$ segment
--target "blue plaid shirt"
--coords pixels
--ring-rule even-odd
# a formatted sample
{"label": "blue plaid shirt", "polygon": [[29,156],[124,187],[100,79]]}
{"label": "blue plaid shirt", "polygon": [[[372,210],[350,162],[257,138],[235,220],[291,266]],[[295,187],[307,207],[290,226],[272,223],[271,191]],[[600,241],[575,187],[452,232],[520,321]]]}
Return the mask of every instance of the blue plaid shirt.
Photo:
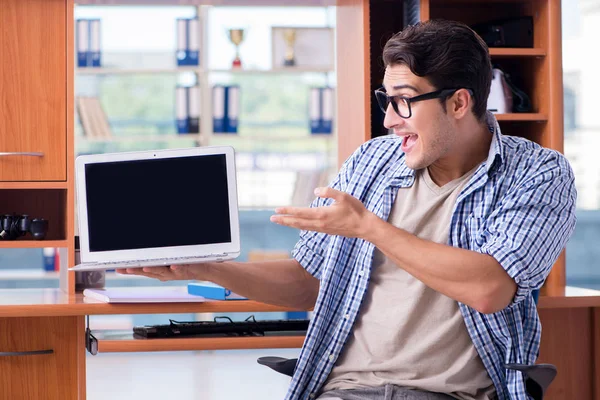
{"label": "blue plaid shirt", "polygon": [[[494,116],[488,113],[488,125],[493,136],[488,158],[476,171],[457,199],[450,224],[449,245],[487,254],[495,258],[518,285],[513,302],[503,310],[492,314],[482,314],[466,305],[458,303],[470,336],[495,386],[499,399],[527,399],[521,372],[505,369],[504,363],[534,364],[539,352],[541,326],[531,291],[540,288],[574,229],[576,192],[573,173],[566,159],[559,153],[522,138],[502,135]],[[341,352],[359,312],[369,281],[375,245],[361,239],[327,235],[319,232],[302,231],[293,252],[294,258],[312,275],[320,280],[320,290],[312,319],[286,398],[287,400],[315,398]],[[361,200],[368,210],[387,220],[399,188],[412,186],[416,173],[406,166],[400,138],[388,136],[371,140],[362,145],[344,164],[331,186]],[[330,205],[333,200],[316,198],[312,207]]]}

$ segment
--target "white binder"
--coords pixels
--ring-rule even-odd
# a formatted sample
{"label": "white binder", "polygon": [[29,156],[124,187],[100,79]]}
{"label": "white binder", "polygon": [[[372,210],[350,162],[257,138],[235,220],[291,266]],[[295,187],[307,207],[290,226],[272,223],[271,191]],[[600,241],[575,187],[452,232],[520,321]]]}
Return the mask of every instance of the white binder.
{"label": "white binder", "polygon": [[185,19],[178,18],[176,22],[176,38],[177,42],[176,49],[176,57],[178,66],[186,65],[187,59],[187,20]]}
{"label": "white binder", "polygon": [[226,132],[225,117],[225,87],[220,85],[213,86],[212,112],[213,110],[213,132],[218,133],[222,133]]}
{"label": "white binder", "polygon": [[310,89],[309,106],[309,110],[310,128],[311,134],[319,133],[320,127],[321,101],[321,93],[320,88],[314,87]]}
{"label": "white binder", "polygon": [[88,67],[87,59],[89,47],[89,24],[88,20],[84,19],[78,19],[76,23],[77,36],[76,40],[77,58],[77,63],[78,67]]}
{"label": "white binder", "polygon": [[177,86],[175,90],[175,100],[177,133],[184,134],[189,133],[188,108],[188,91],[186,87],[182,86]]}
{"label": "white binder", "polygon": [[200,87],[197,85],[188,88],[188,121],[189,133],[200,133],[200,120],[201,100]]}
{"label": "white binder", "polygon": [[227,94],[227,127],[226,131],[229,133],[237,133],[238,125],[239,108],[240,96],[240,90],[239,86],[229,86],[227,89],[228,93]]}
{"label": "white binder", "polygon": [[89,48],[88,65],[94,67],[101,67],[101,19],[90,19],[89,22]]}
{"label": "white binder", "polygon": [[320,133],[324,134],[328,134],[332,133],[332,129],[334,116],[335,103],[334,94],[334,89],[330,87],[322,88],[322,103],[321,128]]}
{"label": "white binder", "polygon": [[200,32],[200,23],[198,19],[190,19],[186,22],[188,23],[187,30],[187,45],[187,65],[199,66],[200,45],[201,41]]}

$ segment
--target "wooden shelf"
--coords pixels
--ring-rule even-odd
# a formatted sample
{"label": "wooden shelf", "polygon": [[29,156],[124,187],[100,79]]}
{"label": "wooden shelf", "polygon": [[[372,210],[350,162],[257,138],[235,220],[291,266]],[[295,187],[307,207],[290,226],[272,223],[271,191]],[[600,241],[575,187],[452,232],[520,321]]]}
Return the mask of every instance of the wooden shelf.
{"label": "wooden shelf", "polygon": [[540,122],[547,121],[548,119],[547,115],[540,113],[508,113],[506,114],[494,114],[498,121],[531,121],[535,122],[536,121]]}
{"label": "wooden shelf", "polygon": [[546,56],[546,51],[541,48],[489,48],[489,52],[492,57],[514,57],[512,56],[521,57],[542,57]]}
{"label": "wooden shelf", "polygon": [[202,73],[203,71],[200,67],[194,66],[188,67],[158,68],[139,68],[135,69],[102,67],[92,67],[76,68],[76,75],[116,75],[139,74],[173,74],[194,72],[195,73]]}
{"label": "wooden shelf", "polygon": [[311,6],[317,7],[330,6],[336,6],[336,0],[302,0],[301,2],[297,0],[154,0],[151,2],[142,2],[138,0],[78,0],[76,5],[105,5],[109,6],[122,5],[131,5],[135,6],[140,5],[152,4],[153,6],[158,5],[173,6],[180,5],[184,6],[197,5],[228,6],[296,6],[300,5],[304,7]]}
{"label": "wooden shelf", "polygon": [[28,280],[55,280],[59,278],[59,271],[46,271],[41,268],[35,269],[16,269],[0,270],[0,281]]}
{"label": "wooden shelf", "polygon": [[[193,73],[202,74],[208,72],[200,67],[189,67],[157,68],[122,68],[100,67],[92,67],[76,68],[76,75],[123,75],[146,74],[166,74]],[[280,67],[272,69],[212,69],[208,70],[209,73],[244,74],[290,74],[313,73],[331,73],[336,72],[329,68],[292,67],[287,68]]]}
{"label": "wooden shelf", "polygon": [[291,336],[279,335],[256,337],[195,337],[160,339],[150,339],[134,337],[133,333],[127,331],[93,330],[92,333],[97,340],[99,353],[120,352],[177,351],[216,350],[247,349],[296,348],[302,347],[305,336]]}
{"label": "wooden shelf", "polygon": [[50,181],[28,182],[20,182],[16,181],[14,182],[0,182],[0,189],[68,189],[69,185],[66,181]]}
{"label": "wooden shelf", "polygon": [[20,240],[8,240],[0,241],[0,248],[30,248],[59,247],[63,247],[65,248],[69,246],[69,240],[24,240],[18,239]]}
{"label": "wooden shelf", "polygon": [[182,141],[199,140],[201,135],[194,133],[192,134],[188,134],[156,135],[143,135],[121,136],[97,137],[77,136],[75,140],[83,142],[145,142],[168,141]]}
{"label": "wooden shelf", "polygon": [[242,74],[291,74],[314,73],[334,73],[335,71],[329,68],[322,68],[300,67],[277,67],[272,69],[210,69],[209,72],[212,73],[219,73]]}

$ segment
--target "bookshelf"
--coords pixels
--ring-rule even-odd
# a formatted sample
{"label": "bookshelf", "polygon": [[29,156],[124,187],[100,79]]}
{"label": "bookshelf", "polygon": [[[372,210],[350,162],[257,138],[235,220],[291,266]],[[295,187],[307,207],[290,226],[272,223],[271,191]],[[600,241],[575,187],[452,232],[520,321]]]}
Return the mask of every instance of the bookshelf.
{"label": "bookshelf", "polygon": [[[335,67],[326,68],[305,66],[285,67],[272,66],[272,59],[267,52],[259,57],[253,56],[254,50],[244,54],[244,46],[257,46],[249,41],[263,42],[265,48],[271,48],[270,39],[261,32],[262,27],[252,23],[249,27],[247,36],[241,46],[243,68],[228,68],[232,61],[226,51],[233,51],[233,44],[226,39],[226,29],[215,30],[216,26],[235,27],[237,18],[223,19],[223,14],[229,12],[227,7],[242,5],[235,2],[158,2],[151,5],[169,5],[171,9],[182,7],[177,13],[191,17],[192,12],[200,22],[200,66],[175,66],[175,43],[170,51],[161,48],[155,52],[149,48],[131,49],[131,57],[115,54],[115,48],[108,45],[103,56],[103,67],[79,67],[75,69],[77,86],[80,79],[90,86],[100,88],[97,93],[102,93],[101,85],[122,85],[128,91],[137,79],[151,80],[155,78],[186,85],[197,84],[200,88],[200,134],[170,134],[175,126],[175,114],[171,126],[166,129],[164,113],[160,117],[162,126],[139,125],[128,128],[115,124],[112,135],[76,135],[76,149],[88,153],[139,150],[141,146],[166,148],[187,146],[230,145],[245,152],[254,148],[258,151],[281,151],[286,146],[293,152],[299,143],[301,150],[310,149],[316,153],[335,153],[336,143],[336,128],[330,135],[311,135],[308,120],[301,126],[297,125],[307,116],[294,114],[293,119],[286,118],[281,112],[267,113],[262,109],[255,113],[241,115],[238,133],[233,135],[214,132],[211,100],[213,96],[212,87],[216,85],[236,84],[241,86],[242,98],[256,98],[253,88],[257,87],[264,99],[277,95],[280,104],[288,103],[286,96],[297,98],[298,88],[305,91],[308,100],[310,86],[336,86]],[[93,18],[94,6],[103,5],[103,1],[83,1],[76,4],[76,16],[84,18]],[[281,6],[303,6],[322,8],[336,3],[319,1],[298,2],[272,1],[262,5]],[[111,122],[122,117],[108,99],[101,100]],[[285,82],[300,82],[293,91],[285,88]],[[298,100],[292,99],[293,109],[304,112],[305,105],[297,106]],[[270,206],[270,204],[241,204],[245,208]],[[149,5],[142,1],[136,1],[126,4],[140,6]],[[102,23],[102,30],[110,29],[111,20]],[[157,22],[172,23],[170,14]],[[306,24],[319,26],[327,21],[311,21]],[[267,179],[274,179],[274,173],[262,171]],[[110,13],[120,13],[120,7],[110,7]],[[274,83],[270,90],[260,90],[269,86],[272,77]],[[247,109],[248,101],[242,100],[242,108]],[[271,125],[260,126],[262,119]],[[172,94],[163,91],[163,98]],[[266,20],[265,27],[274,22]],[[222,49],[222,53],[215,53],[215,49]],[[155,99],[149,98],[149,102],[156,103]],[[333,160],[331,171],[336,167]],[[75,93],[86,93],[87,89]],[[77,7],[84,11],[77,13]],[[273,92],[282,92],[283,96]],[[210,39],[216,40],[215,45]]]}

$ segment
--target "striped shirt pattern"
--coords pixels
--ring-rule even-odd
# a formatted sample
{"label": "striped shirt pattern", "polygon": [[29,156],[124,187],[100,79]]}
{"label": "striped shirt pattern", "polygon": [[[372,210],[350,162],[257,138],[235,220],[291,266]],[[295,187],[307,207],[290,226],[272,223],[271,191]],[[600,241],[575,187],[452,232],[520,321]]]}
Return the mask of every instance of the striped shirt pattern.
{"label": "striped shirt pattern", "polygon": [[[567,160],[559,153],[522,138],[502,135],[493,114],[487,113],[488,128],[493,136],[487,160],[480,165],[457,199],[451,219],[448,245],[487,254],[495,258],[517,284],[517,292],[512,302],[504,310],[491,314],[482,314],[464,304],[458,303],[469,334],[497,390],[498,399],[528,400],[521,372],[505,369],[504,363],[534,364],[539,352],[541,327],[532,291],[540,288],[574,230],[576,193],[573,172]],[[290,400],[315,398],[340,354],[354,323],[367,290],[373,257],[374,245],[361,239],[336,236],[310,231],[301,231],[300,238],[293,251],[293,257],[312,275],[320,280],[320,292],[314,309],[313,316],[286,398]],[[391,135],[373,139],[363,144],[344,164],[330,186],[360,199],[367,209],[387,221],[398,189],[412,186],[416,172],[406,166],[400,138]],[[332,205],[332,199],[316,198],[310,207]]]}

